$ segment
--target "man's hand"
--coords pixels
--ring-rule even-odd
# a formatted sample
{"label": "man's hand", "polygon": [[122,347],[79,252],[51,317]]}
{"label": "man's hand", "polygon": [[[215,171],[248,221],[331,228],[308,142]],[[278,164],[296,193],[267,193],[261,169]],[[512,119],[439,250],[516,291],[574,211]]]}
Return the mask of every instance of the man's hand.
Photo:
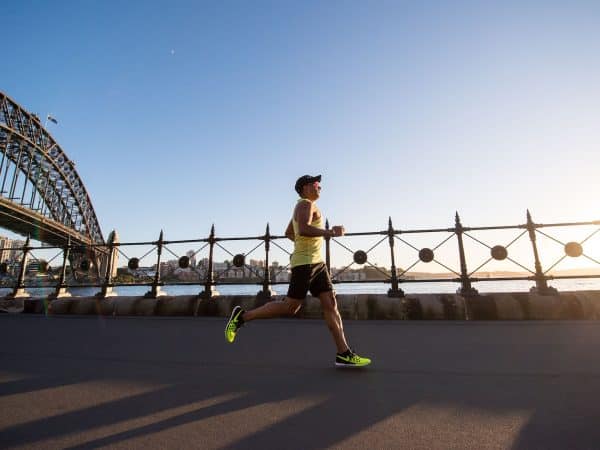
{"label": "man's hand", "polygon": [[344,226],[340,225],[337,225],[332,227],[331,232],[332,233],[331,237],[339,237],[344,235],[345,234],[345,230]]}

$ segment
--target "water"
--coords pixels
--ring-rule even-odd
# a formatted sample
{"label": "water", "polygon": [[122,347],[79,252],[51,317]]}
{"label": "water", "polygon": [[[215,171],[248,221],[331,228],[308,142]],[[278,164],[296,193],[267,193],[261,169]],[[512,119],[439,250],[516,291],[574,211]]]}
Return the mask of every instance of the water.
{"label": "water", "polygon": [[[486,281],[473,283],[473,287],[481,293],[500,292],[527,292],[536,284],[531,281]],[[407,294],[428,293],[455,293],[460,286],[460,283],[448,282],[427,283],[423,282],[400,284],[400,288]],[[390,288],[390,283],[374,283],[335,284],[335,291],[340,294],[359,294],[363,293],[386,294]],[[566,291],[600,290],[600,279],[568,279],[548,281],[549,286],[555,287],[559,292]],[[215,288],[222,295],[254,295],[261,290],[261,286],[253,284],[243,285],[220,285]],[[164,286],[161,290],[170,295],[192,295],[199,294],[203,289],[202,285],[176,285],[172,286]],[[123,296],[143,296],[150,288],[146,286],[120,286],[113,289],[116,293]],[[91,296],[100,291],[100,288],[70,288],[69,292],[74,296]],[[30,288],[26,290],[33,296],[45,296],[53,292],[54,288]],[[279,296],[287,292],[288,285],[274,285],[272,288]],[[13,289],[7,288],[0,288],[0,296],[10,293]]]}

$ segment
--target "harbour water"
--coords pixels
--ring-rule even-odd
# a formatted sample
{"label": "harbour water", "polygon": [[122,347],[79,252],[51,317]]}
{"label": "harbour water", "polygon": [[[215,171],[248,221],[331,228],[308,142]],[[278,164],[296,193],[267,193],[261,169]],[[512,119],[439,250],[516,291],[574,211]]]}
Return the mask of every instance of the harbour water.
{"label": "harbour water", "polygon": [[[536,284],[532,281],[486,281],[473,283],[473,287],[481,293],[502,292],[528,292]],[[460,287],[460,283],[450,282],[416,282],[414,283],[401,283],[400,288],[407,294],[446,293],[456,293]],[[342,283],[334,285],[336,292],[342,294],[386,294],[390,288],[390,283],[374,282],[372,283]],[[549,286],[556,288],[560,292],[569,291],[600,290],[600,279],[564,279],[548,281]],[[238,285],[222,285],[216,286],[216,291],[223,295],[254,295],[262,289],[262,285],[248,284]],[[167,295],[194,295],[200,293],[203,289],[202,285],[168,285],[161,288]],[[118,286],[113,289],[118,295],[127,296],[143,296],[150,288],[146,286]],[[100,288],[70,288],[69,292],[74,296],[91,296],[98,292]],[[54,288],[28,288],[27,291],[33,296],[45,296],[53,292]],[[272,286],[272,291],[281,296],[287,292],[288,284]],[[13,290],[3,287],[0,291],[0,296],[4,296]]]}

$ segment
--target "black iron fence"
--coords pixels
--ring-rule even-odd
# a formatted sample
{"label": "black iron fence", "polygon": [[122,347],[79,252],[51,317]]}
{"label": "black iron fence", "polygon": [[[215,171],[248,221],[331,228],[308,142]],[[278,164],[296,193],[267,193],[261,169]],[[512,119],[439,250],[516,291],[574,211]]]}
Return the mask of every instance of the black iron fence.
{"label": "black iron fence", "polygon": [[[475,282],[528,280],[534,283],[532,290],[543,295],[555,295],[556,289],[548,285],[549,280],[566,279],[600,278],[600,261],[584,250],[600,246],[600,221],[540,224],[534,222],[527,210],[526,223],[517,225],[478,227],[465,227],[456,213],[453,227],[446,228],[405,230],[395,229],[390,218],[386,228],[379,231],[348,233],[342,237],[325,239],[325,259],[334,283],[385,283],[389,285],[388,296],[404,297],[401,284],[453,282],[457,284],[457,292],[463,295],[476,295]],[[26,295],[26,288],[53,287],[55,298],[64,295],[69,287],[99,287],[98,296],[110,296],[116,286],[148,286],[148,297],[160,296],[163,285],[197,285],[203,297],[212,297],[218,285],[253,284],[261,286],[258,294],[267,298],[272,295],[271,285],[288,284],[289,266],[272,263],[274,251],[287,258],[291,255],[293,243],[284,236],[272,235],[268,224],[263,235],[240,237],[218,237],[213,225],[207,238],[183,240],[165,240],[162,230],[157,241],[120,243],[111,236],[105,245],[84,246],[67,244],[63,247],[31,246],[29,237],[23,246],[0,249],[0,281],[12,290],[12,296]],[[550,274],[567,258],[582,258],[598,269],[598,273],[574,273]],[[501,230],[515,233],[505,245],[487,241],[476,233],[495,232],[494,240]],[[571,231],[576,227],[586,227],[586,234],[572,241],[552,234],[552,230],[563,229]],[[543,237],[544,241],[560,248],[560,254],[545,259],[541,257],[538,239]],[[510,265],[520,272],[482,272],[488,265],[499,262]],[[414,267],[433,264],[446,272],[415,272]],[[361,250],[352,243],[355,238],[376,239]],[[340,267],[332,267],[332,258],[341,254],[350,259]],[[185,272],[183,278],[169,275],[174,262],[177,270]],[[438,256],[442,253],[455,255],[454,263],[448,263]],[[413,235],[434,243],[420,245],[410,240]],[[102,263],[92,261],[85,255],[104,254]],[[53,258],[41,258],[35,253],[57,251]],[[231,246],[247,245],[251,248],[233,253]],[[100,277],[91,275],[90,267],[97,264]],[[5,253],[13,254],[14,265],[4,259]],[[523,262],[523,243],[526,243],[528,260]],[[520,260],[512,253],[521,243]],[[165,254],[177,258],[169,263],[164,262]],[[216,251],[228,259],[217,262]],[[388,264],[380,265],[375,262],[386,258]],[[117,267],[121,256],[127,264]],[[32,271],[36,277],[28,276]]]}

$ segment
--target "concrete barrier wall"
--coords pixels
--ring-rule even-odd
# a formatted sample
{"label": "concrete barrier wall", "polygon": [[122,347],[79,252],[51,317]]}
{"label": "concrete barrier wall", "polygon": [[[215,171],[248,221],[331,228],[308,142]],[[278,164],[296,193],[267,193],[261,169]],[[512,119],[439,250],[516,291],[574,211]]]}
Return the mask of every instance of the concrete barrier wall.
{"label": "concrete barrier wall", "polygon": [[[466,297],[454,294],[415,294],[400,298],[391,298],[381,294],[337,295],[339,311],[344,319],[357,320],[371,319],[382,320],[579,320],[600,320],[600,291],[578,291],[573,292],[563,292],[555,296],[543,296],[531,293],[497,293]],[[140,297],[110,297],[103,299],[96,297],[70,297],[53,300],[42,298],[14,299],[1,299],[4,311],[32,313],[117,316],[228,316],[235,305],[239,305],[246,309],[251,309],[265,302],[255,296],[218,296],[208,299],[191,295],[187,296],[163,296],[156,299]],[[319,299],[309,296],[296,317],[316,319],[322,317]],[[275,296],[271,301],[280,301],[284,296]]]}

